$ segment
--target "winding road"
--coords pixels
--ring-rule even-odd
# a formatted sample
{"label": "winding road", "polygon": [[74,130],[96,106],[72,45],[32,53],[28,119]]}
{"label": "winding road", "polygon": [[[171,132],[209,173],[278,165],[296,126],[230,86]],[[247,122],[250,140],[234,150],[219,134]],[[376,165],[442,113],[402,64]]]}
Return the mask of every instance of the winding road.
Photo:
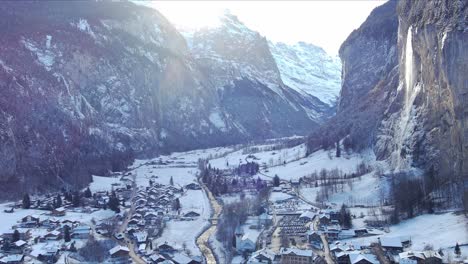
{"label": "winding road", "polygon": [[209,238],[216,232],[217,226],[217,220],[220,215],[222,210],[222,206],[218,202],[211,192],[206,186],[206,185],[199,181],[202,188],[206,194],[210,201],[210,204],[213,210],[211,221],[211,225],[202,233],[200,235],[196,240],[197,245],[202,253],[206,261],[206,263],[211,264],[217,263],[215,256],[211,247],[209,243]]}

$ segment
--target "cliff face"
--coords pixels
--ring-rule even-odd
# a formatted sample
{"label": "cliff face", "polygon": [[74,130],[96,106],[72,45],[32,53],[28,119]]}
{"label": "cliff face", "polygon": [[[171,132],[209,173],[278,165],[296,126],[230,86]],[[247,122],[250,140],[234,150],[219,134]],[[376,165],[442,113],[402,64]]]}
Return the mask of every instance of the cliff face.
{"label": "cliff face", "polygon": [[342,88],[339,101],[337,116],[309,138],[309,148],[328,147],[339,139],[347,138],[355,149],[372,148],[379,160],[388,160],[394,169],[404,171],[416,168],[426,170],[433,167],[440,177],[451,177],[455,180],[467,175],[467,142],[468,138],[467,127],[468,60],[467,7],[466,1],[389,1],[374,10],[363,25],[349,36],[340,49],[340,56],[342,60]]}
{"label": "cliff face", "polygon": [[399,75],[398,96],[391,102],[390,106],[399,105],[399,111],[395,113],[389,113],[387,118],[383,121],[380,130],[379,142],[376,146],[376,152],[385,158],[389,158],[395,168],[404,170],[410,167],[428,168],[432,166],[437,170],[442,177],[460,177],[468,175],[467,165],[468,157],[468,132],[467,128],[468,90],[468,28],[466,22],[468,18],[467,1],[401,1],[398,6],[399,23],[398,36],[398,57],[400,68]]}
{"label": "cliff face", "polygon": [[309,137],[309,147],[310,151],[320,148],[327,148],[346,137],[355,150],[370,148],[375,144],[377,129],[384,118],[384,114],[391,97],[395,94],[398,81],[398,52],[397,43],[398,21],[396,10],[396,2],[390,1],[373,10],[365,22],[357,30],[353,31],[342,45],[339,52],[342,63],[342,86],[337,108],[337,115]]}
{"label": "cliff face", "polygon": [[218,130],[209,121],[208,114],[216,103],[216,93],[190,59],[184,38],[156,11],[126,3],[90,2],[85,4],[78,2],[6,2],[0,8],[0,25],[3,31],[0,52],[0,85],[2,93],[0,100],[0,163],[2,167],[0,181],[19,181],[34,184],[66,181],[72,183],[84,183],[90,173],[104,173],[108,170],[120,169],[137,154],[142,155],[165,148],[193,147],[207,142],[211,131]]}

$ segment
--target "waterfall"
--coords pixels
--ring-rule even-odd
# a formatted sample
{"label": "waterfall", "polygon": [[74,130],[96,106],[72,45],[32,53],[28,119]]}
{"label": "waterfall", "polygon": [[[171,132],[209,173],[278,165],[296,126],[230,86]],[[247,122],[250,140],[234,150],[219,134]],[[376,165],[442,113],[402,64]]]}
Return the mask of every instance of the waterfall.
{"label": "waterfall", "polygon": [[396,129],[395,134],[396,151],[394,154],[395,169],[399,170],[407,170],[411,166],[407,159],[403,159],[400,154],[407,139],[413,132],[415,125],[413,106],[414,101],[421,87],[419,83],[414,84],[414,59],[412,43],[412,35],[413,33],[411,25],[407,32],[404,61],[405,68],[404,75],[405,80],[404,81],[405,87],[402,87],[404,83],[400,83],[399,89],[404,88],[405,89],[404,104],[400,114],[400,118],[398,124],[395,128]]}

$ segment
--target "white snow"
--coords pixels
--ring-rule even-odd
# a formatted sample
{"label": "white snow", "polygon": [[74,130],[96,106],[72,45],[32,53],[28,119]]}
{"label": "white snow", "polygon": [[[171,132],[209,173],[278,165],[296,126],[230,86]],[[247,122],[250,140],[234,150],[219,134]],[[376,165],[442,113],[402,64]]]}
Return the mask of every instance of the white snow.
{"label": "white snow", "polygon": [[351,239],[345,241],[356,241],[365,244],[372,242],[377,242],[377,238],[382,236],[389,237],[410,237],[412,243],[411,250],[423,250],[426,245],[432,245],[434,249],[454,247],[457,242],[460,244],[468,244],[467,227],[467,222],[466,218],[463,214],[445,213],[443,214],[422,215],[411,219],[403,221],[399,224],[390,227],[390,232],[379,236],[375,236]]}
{"label": "white snow", "polygon": [[279,69],[284,84],[303,94],[308,94],[316,97],[326,104],[333,105],[336,103],[341,87],[341,63],[339,58],[330,56],[321,48],[311,44],[301,42],[291,45],[283,43],[275,43],[269,42],[270,49]]}
{"label": "white snow", "polygon": [[55,55],[48,47],[45,49],[41,48],[32,41],[30,40],[24,40],[24,38],[21,42],[25,47],[37,56],[37,58],[38,62],[46,68],[46,70],[50,71],[55,61]]}
{"label": "white snow", "polygon": [[211,112],[209,116],[209,119],[212,124],[220,130],[222,131],[226,131],[226,125],[219,111],[213,111],[215,112]]}
{"label": "white snow", "polygon": [[208,199],[202,190],[188,190],[180,199],[180,203],[182,207],[182,212],[195,211],[201,215],[192,221],[186,221],[172,220],[168,222],[161,236],[154,241],[157,244],[167,242],[171,245],[182,250],[184,242],[191,254],[199,255],[200,253],[195,241],[196,237],[201,233],[206,225],[208,225],[208,221],[211,211],[209,201]]}
{"label": "white snow", "polygon": [[122,184],[119,177],[111,177],[97,176],[93,175],[92,177],[94,181],[90,183],[89,187],[91,191],[91,192],[104,191],[109,191],[112,189],[112,185],[118,184]]}

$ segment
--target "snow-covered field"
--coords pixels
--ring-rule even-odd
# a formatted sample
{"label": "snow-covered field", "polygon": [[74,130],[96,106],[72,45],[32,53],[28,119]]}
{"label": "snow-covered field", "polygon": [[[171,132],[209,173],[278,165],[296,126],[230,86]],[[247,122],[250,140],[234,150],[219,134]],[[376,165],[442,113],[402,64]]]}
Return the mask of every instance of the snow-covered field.
{"label": "snow-covered field", "polygon": [[[374,171],[353,180],[348,180],[349,183],[347,183],[342,186],[343,190],[338,186],[338,192],[330,195],[329,202],[337,205],[346,204],[350,206],[357,205],[364,205],[368,206],[375,205],[379,205],[382,197],[387,199],[389,186],[387,178],[375,176]],[[316,197],[320,187],[304,187],[300,189],[301,195],[309,201],[316,201]]]}
{"label": "snow-covered field", "polygon": [[161,236],[153,242],[157,244],[167,242],[177,248],[182,249],[184,244],[191,253],[195,255],[199,255],[201,254],[195,242],[196,237],[200,234],[208,223],[208,219],[210,216],[210,205],[208,199],[202,190],[188,190],[180,199],[180,203],[182,207],[181,214],[183,214],[192,211],[199,213],[200,217],[195,217],[193,221],[182,221],[172,220],[166,223],[166,226]]}
{"label": "snow-covered field", "polygon": [[[457,242],[460,244],[468,244],[468,229],[466,216],[462,214],[445,213],[443,214],[429,214],[423,215],[407,220],[403,221],[397,225],[391,226],[389,232],[382,235],[388,237],[410,237],[412,242],[412,250],[423,250],[426,245],[431,245],[434,249],[454,247]],[[372,242],[377,242],[377,238],[381,236],[373,236],[374,237],[367,237],[351,239],[345,241],[356,241],[363,244],[368,244]]]}
{"label": "snow-covered field", "polygon": [[121,180],[120,182],[120,177],[109,177],[97,176],[93,175],[93,182],[90,183],[89,187],[92,193],[99,191],[109,191],[112,189],[112,185],[115,184],[122,184]]}
{"label": "snow-covered field", "polygon": [[[344,153],[341,157],[336,158],[334,150],[327,151],[321,150],[314,153],[304,158],[306,151],[305,143],[291,148],[286,148],[279,150],[266,150],[249,154],[248,148],[241,149],[228,154],[226,156],[210,160],[211,166],[222,169],[229,168],[234,168],[247,161],[253,161],[259,163],[261,167],[268,166],[267,171],[261,169],[260,177],[267,179],[271,179],[274,175],[278,175],[283,180],[297,179],[315,172],[319,172],[323,169],[329,170],[338,169],[346,173],[350,173],[356,171],[357,165],[363,162],[370,165],[375,164],[375,157],[373,153],[369,151],[363,154],[353,153],[348,154]],[[271,148],[273,145],[261,145],[256,146],[259,150]],[[253,154],[254,158],[248,157]]]}

